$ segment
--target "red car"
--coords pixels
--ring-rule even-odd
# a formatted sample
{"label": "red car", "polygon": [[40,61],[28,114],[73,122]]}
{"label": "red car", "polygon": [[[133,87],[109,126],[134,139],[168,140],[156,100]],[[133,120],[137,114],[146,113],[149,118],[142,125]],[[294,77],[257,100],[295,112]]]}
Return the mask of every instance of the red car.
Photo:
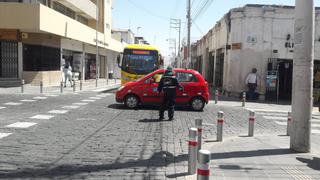
{"label": "red car", "polygon": [[[116,101],[120,103],[124,103],[128,108],[136,108],[140,104],[156,104],[160,105],[162,101],[163,93],[159,94],[157,90],[158,84],[162,76],[166,70],[160,69],[162,70],[157,70],[133,82],[129,82],[125,84],[118,89],[116,93]],[[190,106],[194,110],[199,111],[203,109],[208,102],[209,98],[209,94],[208,85],[199,72],[189,69],[174,69],[175,76],[184,88],[184,90],[180,92],[177,88],[176,105],[186,105]]]}

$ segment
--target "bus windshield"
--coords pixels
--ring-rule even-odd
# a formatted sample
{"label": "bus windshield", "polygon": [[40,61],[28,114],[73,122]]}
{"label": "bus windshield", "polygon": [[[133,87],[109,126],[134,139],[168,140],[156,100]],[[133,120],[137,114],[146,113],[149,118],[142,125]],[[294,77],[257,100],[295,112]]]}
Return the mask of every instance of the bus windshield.
{"label": "bus windshield", "polygon": [[147,74],[157,69],[158,69],[158,58],[157,53],[156,53],[148,51],[145,51],[150,53],[141,54],[125,53],[124,54],[122,64],[122,70],[129,73],[141,75]]}

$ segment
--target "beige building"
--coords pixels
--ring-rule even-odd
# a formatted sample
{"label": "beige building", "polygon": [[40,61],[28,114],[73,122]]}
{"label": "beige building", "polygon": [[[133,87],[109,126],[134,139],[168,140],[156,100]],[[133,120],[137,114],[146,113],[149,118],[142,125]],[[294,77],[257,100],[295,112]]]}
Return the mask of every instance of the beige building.
{"label": "beige building", "polygon": [[[99,78],[107,78],[109,73],[119,74],[119,70],[116,65],[116,56],[123,48],[122,43],[111,38],[111,31],[112,23],[111,16],[112,0],[10,0],[0,0],[0,81],[19,81],[23,78],[26,83],[37,84],[41,81],[47,86],[58,85],[62,78],[62,68],[66,61],[69,61],[77,78],[83,80]],[[98,59],[96,58],[97,50],[99,55]]]}

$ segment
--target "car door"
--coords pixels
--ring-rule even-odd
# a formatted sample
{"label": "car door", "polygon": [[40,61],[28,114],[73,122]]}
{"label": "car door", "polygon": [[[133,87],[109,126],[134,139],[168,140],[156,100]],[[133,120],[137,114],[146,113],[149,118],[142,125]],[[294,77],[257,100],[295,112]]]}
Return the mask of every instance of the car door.
{"label": "car door", "polygon": [[181,85],[183,86],[184,90],[182,91],[177,91],[177,94],[176,103],[181,104],[188,104],[191,99],[191,98],[195,97],[201,88],[199,85],[199,81],[198,80],[194,74],[190,72],[178,72],[177,71],[176,76]]}
{"label": "car door", "polygon": [[163,74],[164,73],[156,73],[149,78],[145,80],[144,85],[142,99],[143,103],[150,104],[159,104],[162,100],[162,98],[163,94],[159,94],[157,90],[158,86],[158,85]]}

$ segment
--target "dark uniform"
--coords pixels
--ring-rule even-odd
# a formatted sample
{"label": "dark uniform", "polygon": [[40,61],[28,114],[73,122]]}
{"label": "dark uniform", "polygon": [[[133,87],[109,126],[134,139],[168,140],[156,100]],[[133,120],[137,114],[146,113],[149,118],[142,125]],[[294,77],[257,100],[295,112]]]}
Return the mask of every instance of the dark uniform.
{"label": "dark uniform", "polygon": [[173,72],[167,70],[161,79],[158,87],[158,91],[160,94],[162,90],[164,93],[164,97],[160,108],[159,115],[159,119],[162,120],[164,119],[164,113],[167,108],[168,110],[169,121],[170,120],[172,120],[174,116],[174,109],[176,94],[176,90],[177,86],[181,91],[183,88],[179,83],[175,76],[173,76]]}

